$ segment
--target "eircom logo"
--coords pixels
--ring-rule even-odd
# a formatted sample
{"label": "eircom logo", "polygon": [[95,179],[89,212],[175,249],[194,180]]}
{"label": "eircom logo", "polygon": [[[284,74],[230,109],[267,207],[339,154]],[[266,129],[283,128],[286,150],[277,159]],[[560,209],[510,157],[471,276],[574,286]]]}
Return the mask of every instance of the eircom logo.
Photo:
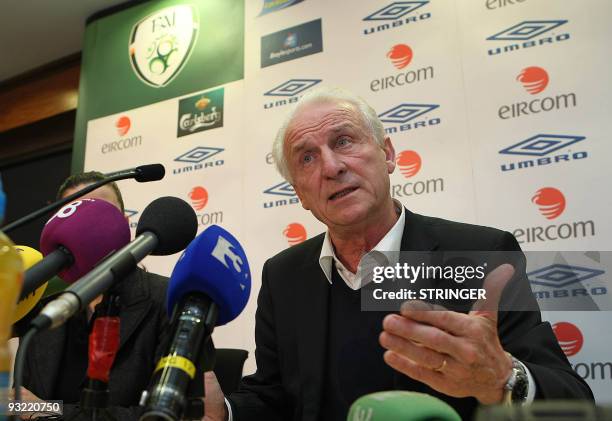
{"label": "eircom logo", "polygon": [[412,177],[418,173],[421,168],[422,162],[420,155],[416,152],[411,150],[407,150],[399,153],[396,159],[396,162],[399,168],[400,173],[406,178]]}
{"label": "eircom logo", "polygon": [[126,116],[121,116],[117,121],[115,124],[119,136],[123,136],[127,134],[130,129],[131,125],[131,120]]}
{"label": "eircom logo", "polygon": [[565,197],[561,191],[553,187],[545,187],[538,190],[532,198],[532,202],[537,205],[541,214],[545,217],[550,220],[554,219],[561,215],[565,209],[566,203]]}
{"label": "eircom logo", "polygon": [[406,67],[411,61],[413,57],[413,51],[408,45],[404,44],[395,44],[387,54],[387,56],[395,67],[398,69],[402,69]]}
{"label": "eircom logo", "polygon": [[575,324],[567,322],[559,322],[552,325],[554,333],[561,348],[567,357],[572,357],[571,367],[582,379],[589,380],[608,381],[612,380],[612,363],[609,359],[594,361],[592,359],[584,361],[589,354],[585,352],[577,356],[583,348],[585,338],[581,330]]}
{"label": "eircom logo", "polygon": [[141,135],[134,135],[133,131],[131,136],[126,136],[132,127],[132,121],[128,116],[124,115],[115,120],[114,127],[117,134],[120,138],[118,139],[115,138],[115,134],[109,137],[117,139],[102,144],[100,150],[102,154],[106,154],[116,152],[121,152],[132,148],[141,146],[143,140]]}
{"label": "eircom logo", "polygon": [[516,79],[521,82],[527,92],[533,95],[537,94],[543,91],[547,86],[549,81],[549,77],[547,72],[543,68],[535,66],[529,66],[531,67],[524,68],[517,77]]}
{"label": "eircom logo", "polygon": [[[207,207],[209,200],[209,193],[207,189],[202,186],[195,186],[189,191],[188,196],[192,206],[196,211],[200,211]],[[224,214],[222,210],[216,210],[209,207],[208,206],[207,213],[197,213],[196,215],[198,223],[198,226],[207,226],[213,224],[219,225],[223,223]]]}
{"label": "eircom logo", "polygon": [[307,239],[307,233],[305,228],[302,224],[298,223],[291,223],[284,229],[283,233],[287,240],[290,246],[296,245],[301,243]]}
{"label": "eircom logo", "polygon": [[[593,237],[596,235],[596,226],[594,221],[590,219],[569,221],[567,219],[546,225],[540,225],[518,228],[512,231],[519,244]],[[549,220],[556,220],[565,210],[567,203],[565,196],[560,190],[554,187],[543,187],[536,191],[530,199],[533,204],[539,211],[543,217]]]}
{"label": "eircom logo", "polygon": [[203,186],[197,186],[192,188],[188,195],[191,201],[191,203],[195,210],[198,211],[204,209],[204,208],[208,202],[208,196],[209,198],[208,192]]}
{"label": "eircom logo", "polygon": [[553,325],[552,328],[561,348],[567,357],[576,355],[582,348],[584,341],[582,333],[576,325],[568,322],[558,322]]}
{"label": "eircom logo", "polygon": [[568,22],[567,20],[531,20],[521,22],[491,36],[486,39],[490,41],[495,41],[514,42],[504,46],[488,50],[488,55],[496,55],[515,51],[523,49],[563,41],[570,38],[570,33],[557,33],[555,30]]}
{"label": "eircom logo", "polygon": [[444,178],[440,177],[425,179],[419,178],[413,179],[420,171],[422,167],[422,159],[419,153],[413,150],[404,150],[399,153],[396,158],[396,164],[401,175],[410,181],[403,181],[398,184],[391,184],[390,187],[392,198],[401,198],[439,193],[444,191]]}

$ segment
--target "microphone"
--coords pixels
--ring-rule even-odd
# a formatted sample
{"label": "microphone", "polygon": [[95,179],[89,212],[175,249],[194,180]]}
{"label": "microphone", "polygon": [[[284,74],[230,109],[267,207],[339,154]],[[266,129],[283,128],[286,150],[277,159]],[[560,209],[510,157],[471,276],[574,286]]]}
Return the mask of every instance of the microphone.
{"label": "microphone", "polygon": [[58,273],[65,282],[72,283],[94,268],[97,263],[110,254],[128,244],[130,240],[130,234],[129,223],[119,209],[110,203],[103,200],[91,199],[83,199],[71,203],[64,207],[48,220],[42,232],[40,242],[41,250],[45,257],[26,271],[21,296],[21,300],[31,294],[52,277]]}
{"label": "microphone", "polygon": [[425,421],[429,420],[450,421],[461,421],[459,414],[449,405],[443,401],[433,396],[423,393],[404,391],[385,391],[369,394],[361,397],[352,404],[347,415],[347,421]]}
{"label": "microphone", "polygon": [[66,204],[72,202],[76,199],[108,183],[124,179],[133,178],[140,182],[156,181],[162,179],[165,174],[165,169],[162,164],[151,164],[112,173],[106,175],[107,178],[99,181],[87,186],[80,190],[66,197],[48,205],[7,225],[3,228],[4,232],[9,232],[37,218],[46,213],[62,207]]}
{"label": "microphone", "polygon": [[105,174],[106,177],[113,180],[117,180],[129,178],[134,178],[138,182],[145,182],[162,180],[165,175],[165,167],[161,164],[149,164],[130,169]]}
{"label": "microphone", "polygon": [[[251,286],[251,278],[249,266],[245,253],[240,244],[232,235],[219,226],[212,225],[197,237],[187,248],[176,264],[169,283],[167,296],[168,314],[172,314],[172,326],[173,336],[167,351],[157,364],[149,389],[143,393],[140,404],[146,407],[140,421],[161,420],[178,420],[183,417],[189,403],[186,395],[189,384],[201,370],[195,369],[204,365],[201,351],[203,346],[209,338],[215,326],[224,325],[238,316],[247,304]],[[195,381],[202,381],[201,377]]]}
{"label": "microphone", "polygon": [[184,249],[195,236],[197,229],[197,218],[194,211],[189,204],[182,200],[174,197],[162,197],[151,202],[143,211],[136,230],[136,238],[131,242],[100,263],[92,270],[69,287],[56,299],[48,303],[36,318],[31,322],[31,326],[39,330],[60,326],[70,317],[107,290],[117,281],[128,275],[144,257],[150,254],[157,255],[168,255],[176,253]]}
{"label": "microphone", "polygon": [[[12,321],[13,324],[20,320],[33,309],[42,298],[49,282],[45,282],[29,294],[23,295],[20,297],[20,301],[18,301]],[[14,247],[19,253],[22,259],[24,270],[27,270],[35,264],[42,260],[43,256],[39,251],[30,247],[18,245]]]}

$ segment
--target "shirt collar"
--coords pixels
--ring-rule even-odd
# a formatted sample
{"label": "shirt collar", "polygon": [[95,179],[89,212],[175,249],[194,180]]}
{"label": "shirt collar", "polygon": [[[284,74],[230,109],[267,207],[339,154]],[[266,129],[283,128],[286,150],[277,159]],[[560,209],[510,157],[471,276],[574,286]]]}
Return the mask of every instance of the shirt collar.
{"label": "shirt collar", "polygon": [[[372,250],[381,252],[392,251],[400,251],[402,237],[405,225],[405,209],[401,203],[395,199],[393,199],[396,209],[400,210],[400,214],[398,219],[394,225]],[[335,262],[337,268],[345,272],[348,271],[336,256],[329,234],[329,230],[327,230],[325,235],[319,259],[319,263],[330,285],[332,281],[332,273],[333,263]]]}

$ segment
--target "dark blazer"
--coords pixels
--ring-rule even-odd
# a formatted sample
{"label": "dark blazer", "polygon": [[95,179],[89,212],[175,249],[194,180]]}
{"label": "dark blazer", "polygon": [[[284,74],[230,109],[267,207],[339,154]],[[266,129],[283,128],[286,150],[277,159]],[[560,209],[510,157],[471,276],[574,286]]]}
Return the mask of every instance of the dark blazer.
{"label": "dark blazer", "polygon": [[[257,372],[243,379],[240,390],[228,397],[235,421],[277,420],[314,421],[319,420],[326,361],[329,284],[319,265],[319,256],[324,237],[322,234],[301,244],[287,249],[268,260],[263,267],[262,284],[258,299],[255,331]],[[593,398],[588,385],[573,371],[558,344],[549,323],[541,321],[540,312],[500,312],[498,326],[500,339],[504,349],[527,365],[537,385],[537,398]],[[521,250],[512,234],[491,228],[454,222],[415,214],[407,211],[401,249],[407,251],[458,250]],[[455,408],[464,419],[471,419],[478,403],[474,398],[453,398],[435,391],[423,384],[396,371],[394,382],[397,389],[423,392],[439,397]],[[526,296],[532,298],[524,269],[518,270],[512,282],[527,292]],[[367,372],[362,377],[367,381]]]}
{"label": "dark blazer", "polygon": [[[111,412],[118,420],[138,419],[139,409],[138,404],[141,392],[147,388],[154,368],[163,351],[161,347],[167,334],[168,320],[165,303],[167,283],[167,278],[138,269],[127,278],[123,280],[120,286],[120,346],[110,374],[109,384]],[[23,385],[41,399],[57,399],[53,390],[59,376],[63,374],[67,367],[60,367],[67,333],[65,324],[59,328],[42,332],[34,337],[26,357]],[[70,417],[77,409],[75,405],[65,405],[64,410],[65,417]],[[81,417],[75,419],[88,419],[88,417]]]}

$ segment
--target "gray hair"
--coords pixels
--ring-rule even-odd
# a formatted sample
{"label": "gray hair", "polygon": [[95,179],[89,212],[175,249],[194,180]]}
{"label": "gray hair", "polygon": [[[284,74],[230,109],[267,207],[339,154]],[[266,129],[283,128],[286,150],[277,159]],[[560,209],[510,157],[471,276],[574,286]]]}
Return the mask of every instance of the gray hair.
{"label": "gray hair", "polygon": [[375,141],[382,147],[384,147],[385,134],[383,125],[375,111],[366,101],[352,93],[341,88],[323,86],[309,91],[297,102],[289,112],[278,131],[273,143],[272,152],[273,158],[278,171],[289,183],[293,183],[284,154],[284,144],[287,128],[298,112],[303,106],[317,102],[347,102],[355,106],[365,124],[369,129]]}

